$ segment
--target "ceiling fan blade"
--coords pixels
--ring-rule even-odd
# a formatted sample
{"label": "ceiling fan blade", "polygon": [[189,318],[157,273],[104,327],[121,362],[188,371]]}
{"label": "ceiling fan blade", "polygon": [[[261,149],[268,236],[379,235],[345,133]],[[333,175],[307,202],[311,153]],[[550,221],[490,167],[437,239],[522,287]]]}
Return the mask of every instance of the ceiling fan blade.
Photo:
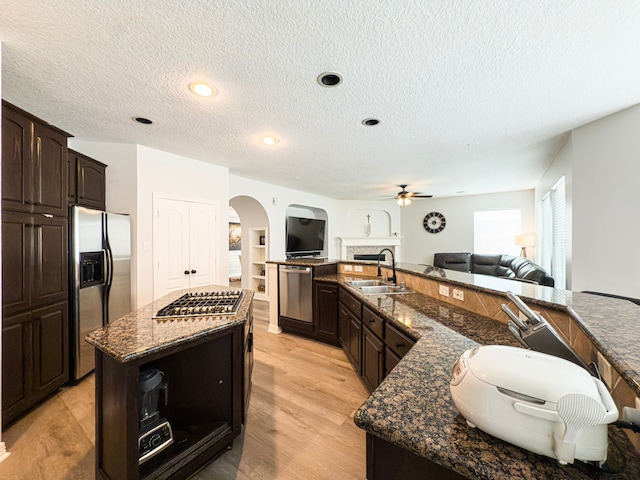
{"label": "ceiling fan blade", "polygon": [[431,198],[434,196],[432,195],[425,195],[419,194],[421,195],[415,194],[411,196],[414,198]]}

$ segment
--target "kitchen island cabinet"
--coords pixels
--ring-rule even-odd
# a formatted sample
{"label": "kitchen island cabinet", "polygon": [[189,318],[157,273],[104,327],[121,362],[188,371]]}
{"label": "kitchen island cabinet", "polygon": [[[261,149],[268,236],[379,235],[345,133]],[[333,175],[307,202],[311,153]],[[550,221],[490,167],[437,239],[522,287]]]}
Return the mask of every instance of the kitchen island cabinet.
{"label": "kitchen island cabinet", "polygon": [[[244,291],[244,296],[235,314],[183,317],[154,318],[156,312],[184,294],[224,290],[228,288],[212,285],[174,292],[92,333],[86,338],[96,349],[96,478],[111,479],[175,479],[188,478],[230,446],[240,433],[242,419],[248,404],[252,359],[251,340],[253,291]],[[163,372],[169,391],[167,404],[159,403],[160,416],[167,419],[173,431],[174,444],[139,466],[140,391],[139,373],[149,369],[157,369]]]}

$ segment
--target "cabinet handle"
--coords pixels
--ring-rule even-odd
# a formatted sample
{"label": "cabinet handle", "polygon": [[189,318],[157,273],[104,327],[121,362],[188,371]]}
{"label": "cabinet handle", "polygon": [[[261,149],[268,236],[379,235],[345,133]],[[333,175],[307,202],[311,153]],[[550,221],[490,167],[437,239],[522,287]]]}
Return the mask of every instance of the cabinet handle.
{"label": "cabinet handle", "polygon": [[188,275],[190,273],[189,270],[185,270],[184,273],[186,275]]}
{"label": "cabinet handle", "polygon": [[370,319],[369,318],[368,323],[373,323],[376,321],[374,319]]}
{"label": "cabinet handle", "polygon": [[195,269],[194,269],[189,273],[194,274],[196,274],[197,273]]}
{"label": "cabinet handle", "polygon": [[396,348],[400,348],[405,346],[405,344],[403,343],[397,343],[396,346]]}

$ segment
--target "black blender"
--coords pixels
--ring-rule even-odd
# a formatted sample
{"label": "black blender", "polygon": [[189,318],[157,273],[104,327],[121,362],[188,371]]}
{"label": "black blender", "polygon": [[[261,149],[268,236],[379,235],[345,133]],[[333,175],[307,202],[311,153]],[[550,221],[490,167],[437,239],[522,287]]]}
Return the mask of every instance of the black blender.
{"label": "black blender", "polygon": [[168,384],[163,381],[164,373],[157,369],[148,369],[139,372],[140,408],[140,425],[138,445],[139,447],[139,464],[142,464],[168,447],[173,444],[173,435],[171,427],[168,421],[160,416],[158,408],[160,390],[164,390],[164,394],[165,406],[168,402]]}

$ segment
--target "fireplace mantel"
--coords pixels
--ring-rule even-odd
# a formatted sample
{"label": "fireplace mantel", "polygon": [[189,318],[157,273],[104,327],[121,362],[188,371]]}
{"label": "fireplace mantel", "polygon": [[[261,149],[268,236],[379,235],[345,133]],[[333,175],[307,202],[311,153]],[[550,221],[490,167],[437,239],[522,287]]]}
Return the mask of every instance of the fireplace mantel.
{"label": "fireplace mantel", "polygon": [[[392,236],[388,237],[336,237],[339,243],[340,259],[345,260],[349,260],[348,251],[347,251],[349,247],[379,247],[379,249],[387,247],[393,249],[397,262],[400,257],[400,246],[402,237],[396,236]],[[377,253],[377,251],[372,253]]]}

